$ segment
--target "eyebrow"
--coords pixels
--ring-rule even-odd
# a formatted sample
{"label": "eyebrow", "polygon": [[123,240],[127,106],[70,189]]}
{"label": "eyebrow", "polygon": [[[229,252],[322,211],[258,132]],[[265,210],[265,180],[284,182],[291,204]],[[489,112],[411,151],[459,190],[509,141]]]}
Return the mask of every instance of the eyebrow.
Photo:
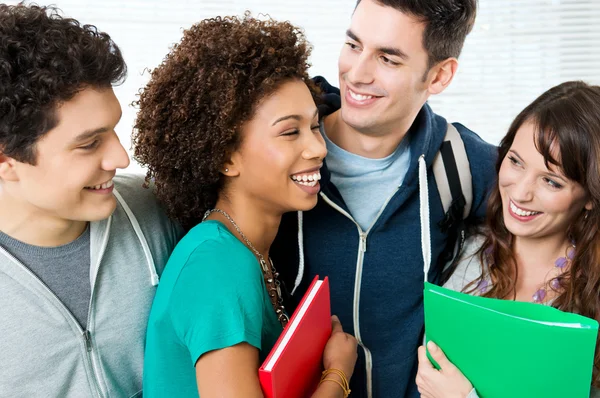
{"label": "eyebrow", "polygon": [[[107,126],[103,126],[98,128],[85,130],[85,131],[81,133],[74,138],[73,142],[77,143],[85,141],[99,134],[112,130],[112,129]],[[119,117],[118,121],[120,121],[122,117],[122,112]]]}
{"label": "eyebrow", "polygon": [[82,142],[87,140],[97,135],[105,132],[109,130],[108,127],[103,127],[99,128],[90,130],[87,130],[75,137],[74,142]]}
{"label": "eyebrow", "polygon": [[[378,51],[389,55],[396,56],[404,60],[408,60],[409,56],[401,50],[399,48],[391,47],[378,47],[377,50]],[[359,43],[363,43],[361,41],[356,34],[354,34],[349,28],[346,32],[346,35],[351,39]]]}
{"label": "eyebrow", "polygon": [[[287,120],[292,119],[299,121],[303,119],[303,116],[295,114],[291,115],[287,115],[279,118],[271,125],[273,126],[280,122]],[[318,109],[314,112],[313,118],[318,115]]]}

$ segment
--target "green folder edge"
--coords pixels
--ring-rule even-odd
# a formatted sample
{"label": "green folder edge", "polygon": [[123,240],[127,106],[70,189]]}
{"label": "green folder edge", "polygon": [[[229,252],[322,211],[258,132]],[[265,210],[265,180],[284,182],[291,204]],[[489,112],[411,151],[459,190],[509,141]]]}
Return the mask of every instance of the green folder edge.
{"label": "green folder edge", "polygon": [[[560,324],[585,331],[587,348],[590,352],[581,367],[589,369],[588,394],[574,395],[569,395],[570,397],[581,396],[589,396],[589,386],[591,382],[591,377],[596,340],[598,332],[598,321],[576,314],[564,312],[549,306],[532,303],[503,300],[475,296],[455,291],[425,282],[424,291],[425,312],[426,342],[433,340],[437,344],[439,343],[431,338],[432,334],[428,333],[428,320],[432,316],[439,316],[439,312],[444,308],[428,309],[438,314],[428,315],[427,303],[435,296],[442,297],[453,306],[458,302],[465,304],[464,308],[473,310],[484,309],[484,313],[493,313],[527,323],[527,320],[538,325]],[[566,373],[560,371],[560,364],[555,364],[558,369],[556,373],[556,377],[565,377]],[[437,369],[441,368],[432,358],[427,348],[426,350],[428,358]],[[439,344],[440,348],[446,353],[453,351],[447,348],[447,344]],[[552,347],[549,347],[549,354],[546,360],[552,363],[551,352]],[[478,391],[481,398],[494,395],[492,394],[483,395]],[[444,332],[435,330],[434,336]],[[475,380],[471,380],[475,387],[479,390]],[[449,359],[452,363],[452,356],[448,354]],[[485,364],[481,364],[481,368],[485,368]],[[546,377],[553,377],[549,373]],[[560,340],[555,343],[560,344]]]}

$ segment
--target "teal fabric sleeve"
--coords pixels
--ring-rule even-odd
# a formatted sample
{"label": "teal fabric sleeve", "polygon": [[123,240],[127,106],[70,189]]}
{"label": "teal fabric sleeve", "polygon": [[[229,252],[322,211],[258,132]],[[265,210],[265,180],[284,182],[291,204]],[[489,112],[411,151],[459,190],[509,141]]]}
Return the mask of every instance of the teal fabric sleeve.
{"label": "teal fabric sleeve", "polygon": [[169,311],[176,336],[189,350],[194,365],[201,355],[210,351],[224,348],[245,342],[260,350],[264,311],[264,290],[262,276],[257,260],[244,246],[233,238],[221,233],[220,240],[206,240],[192,252],[182,270],[174,286],[170,300]]}

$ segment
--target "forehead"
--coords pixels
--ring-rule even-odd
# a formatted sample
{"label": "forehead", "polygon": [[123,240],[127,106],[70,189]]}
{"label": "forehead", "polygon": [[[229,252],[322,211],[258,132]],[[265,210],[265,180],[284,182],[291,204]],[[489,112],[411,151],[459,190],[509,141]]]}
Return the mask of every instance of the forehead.
{"label": "forehead", "polygon": [[316,110],[316,106],[309,90],[305,83],[299,80],[293,80],[281,84],[273,93],[262,100],[256,110],[254,120],[271,124],[273,121],[282,116],[289,115],[299,115],[307,118],[312,119]]}
{"label": "forehead", "polygon": [[56,110],[55,114],[58,122],[56,126],[43,136],[40,142],[64,142],[69,143],[80,134],[84,132],[102,128],[114,128],[120,119],[121,113],[121,109],[120,104],[114,93],[113,88],[87,88],[79,92],[71,99],[59,105]]}
{"label": "forehead", "polygon": [[392,7],[382,5],[373,0],[362,0],[358,5],[351,19],[350,30],[359,37],[363,45],[377,47],[396,47],[400,46],[402,50],[410,55],[420,52],[425,52],[423,45],[423,35],[426,24],[415,17],[397,10]]}
{"label": "forehead", "polygon": [[[544,157],[537,146],[537,140],[539,132],[536,124],[531,121],[525,121],[517,131],[511,147],[514,150],[529,164],[533,165],[547,171],[546,162]],[[560,161],[560,149],[557,142],[555,141],[550,144],[550,155],[556,160]],[[550,163],[548,165],[550,170],[556,173],[559,172],[558,168]]]}

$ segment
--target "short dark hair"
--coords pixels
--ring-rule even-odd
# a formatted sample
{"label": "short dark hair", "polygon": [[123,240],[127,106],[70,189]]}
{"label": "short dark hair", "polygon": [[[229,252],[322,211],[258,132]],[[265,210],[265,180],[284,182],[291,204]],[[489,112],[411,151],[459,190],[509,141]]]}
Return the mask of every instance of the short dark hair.
{"label": "short dark hair", "polygon": [[58,124],[56,113],[58,105],[73,98],[78,92],[87,87],[108,87],[122,82],[126,75],[126,66],[120,51],[107,33],[99,32],[93,25],[81,25],[77,20],[60,16],[56,8],[21,4],[12,6],[0,4],[0,152],[17,160],[35,165],[36,161],[35,143],[46,133]]}
{"label": "short dark hair", "polygon": [[243,18],[231,16],[205,19],[184,32],[182,40],[176,44],[160,65],[152,71],[151,79],[139,96],[139,110],[134,128],[134,158],[148,168],[147,181],[152,179],[156,187],[156,195],[172,218],[177,219],[185,228],[190,228],[200,221],[205,211],[214,206],[224,186],[224,178],[220,172],[229,155],[239,147],[242,141],[240,134],[243,125],[252,118],[258,105],[286,82],[296,80],[305,82],[310,89],[316,90],[308,76],[310,46],[301,30],[288,22],[254,19],[247,12]]}
{"label": "short dark hair", "polygon": [[[423,36],[423,45],[428,54],[428,69],[439,62],[452,57],[458,58],[460,54],[466,37],[471,31],[475,21],[477,5],[477,0],[373,0],[381,5],[391,7],[401,12],[415,17],[426,25]],[[362,1],[357,0],[357,6]]]}

